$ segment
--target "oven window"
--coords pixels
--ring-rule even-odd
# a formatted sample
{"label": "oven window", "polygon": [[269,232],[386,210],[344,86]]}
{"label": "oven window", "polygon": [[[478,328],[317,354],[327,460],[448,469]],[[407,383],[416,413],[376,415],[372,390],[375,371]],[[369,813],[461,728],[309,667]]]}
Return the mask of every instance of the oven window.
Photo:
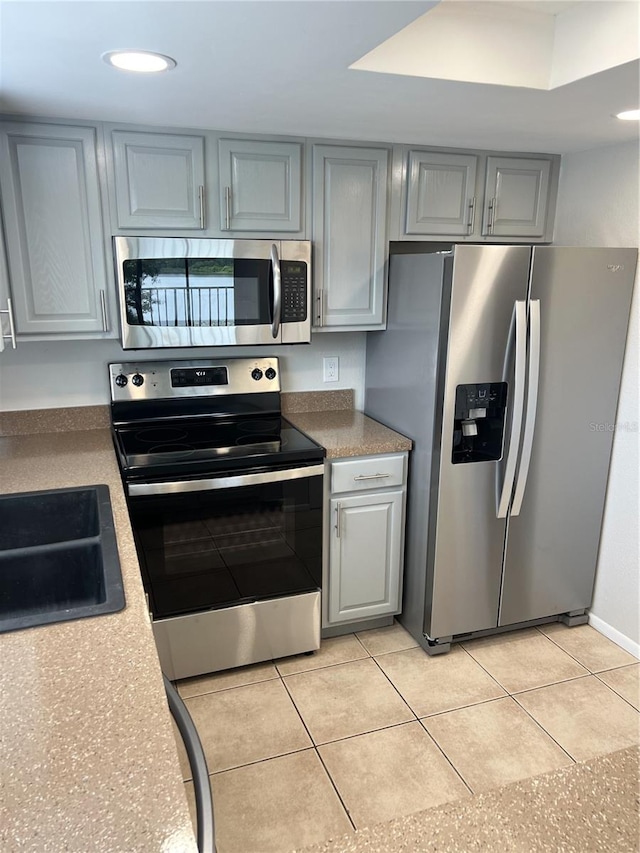
{"label": "oven window", "polygon": [[130,498],[130,514],[144,580],[155,617],[166,617],[311,591],[320,588],[322,567],[322,476],[227,490],[147,497]]}
{"label": "oven window", "polygon": [[270,324],[271,320],[270,311],[270,277],[271,265],[269,260],[223,258],[201,259],[177,258],[173,259],[138,259],[123,261],[124,294],[128,324],[133,326],[214,327]]}

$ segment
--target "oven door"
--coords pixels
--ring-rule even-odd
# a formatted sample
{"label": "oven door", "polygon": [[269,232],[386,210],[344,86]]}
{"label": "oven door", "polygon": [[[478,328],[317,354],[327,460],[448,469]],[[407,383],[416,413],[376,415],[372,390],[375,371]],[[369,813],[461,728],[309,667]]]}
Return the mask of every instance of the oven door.
{"label": "oven door", "polygon": [[316,465],[175,482],[128,484],[128,503],[142,573],[154,620],[305,594],[320,590],[322,573],[323,465]]}

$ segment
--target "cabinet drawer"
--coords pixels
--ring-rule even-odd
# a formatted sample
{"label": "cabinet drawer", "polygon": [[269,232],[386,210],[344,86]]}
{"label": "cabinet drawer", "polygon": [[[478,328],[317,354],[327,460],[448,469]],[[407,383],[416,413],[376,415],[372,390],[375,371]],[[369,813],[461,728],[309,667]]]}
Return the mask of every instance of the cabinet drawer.
{"label": "cabinet drawer", "polygon": [[331,468],[331,494],[386,488],[404,485],[405,479],[405,456],[400,454],[392,456],[380,456],[341,461],[332,463]]}

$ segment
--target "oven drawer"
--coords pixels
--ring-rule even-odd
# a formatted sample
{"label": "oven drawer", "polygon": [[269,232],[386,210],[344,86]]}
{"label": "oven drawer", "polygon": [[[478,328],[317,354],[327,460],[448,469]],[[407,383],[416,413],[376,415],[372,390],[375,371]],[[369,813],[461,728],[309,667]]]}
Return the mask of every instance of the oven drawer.
{"label": "oven drawer", "polygon": [[153,630],[162,670],[170,679],[174,680],[316,650],[320,647],[320,591],[309,593],[154,621]]}
{"label": "oven drawer", "polygon": [[384,455],[333,462],[331,466],[331,493],[335,494],[401,486],[405,484],[405,454]]}

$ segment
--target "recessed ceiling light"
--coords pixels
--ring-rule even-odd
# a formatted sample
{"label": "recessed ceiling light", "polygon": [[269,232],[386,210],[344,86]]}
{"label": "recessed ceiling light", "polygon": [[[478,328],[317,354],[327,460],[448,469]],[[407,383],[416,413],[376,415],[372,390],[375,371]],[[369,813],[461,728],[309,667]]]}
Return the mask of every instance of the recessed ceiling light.
{"label": "recessed ceiling light", "polygon": [[616,114],[617,118],[622,120],[629,121],[636,121],[640,120],[640,109],[635,109],[631,110],[625,111]]}
{"label": "recessed ceiling light", "polygon": [[177,63],[170,57],[149,51],[117,50],[107,52],[102,55],[103,60],[107,63],[121,70],[132,71],[143,73],[150,73],[159,72],[175,68]]}

